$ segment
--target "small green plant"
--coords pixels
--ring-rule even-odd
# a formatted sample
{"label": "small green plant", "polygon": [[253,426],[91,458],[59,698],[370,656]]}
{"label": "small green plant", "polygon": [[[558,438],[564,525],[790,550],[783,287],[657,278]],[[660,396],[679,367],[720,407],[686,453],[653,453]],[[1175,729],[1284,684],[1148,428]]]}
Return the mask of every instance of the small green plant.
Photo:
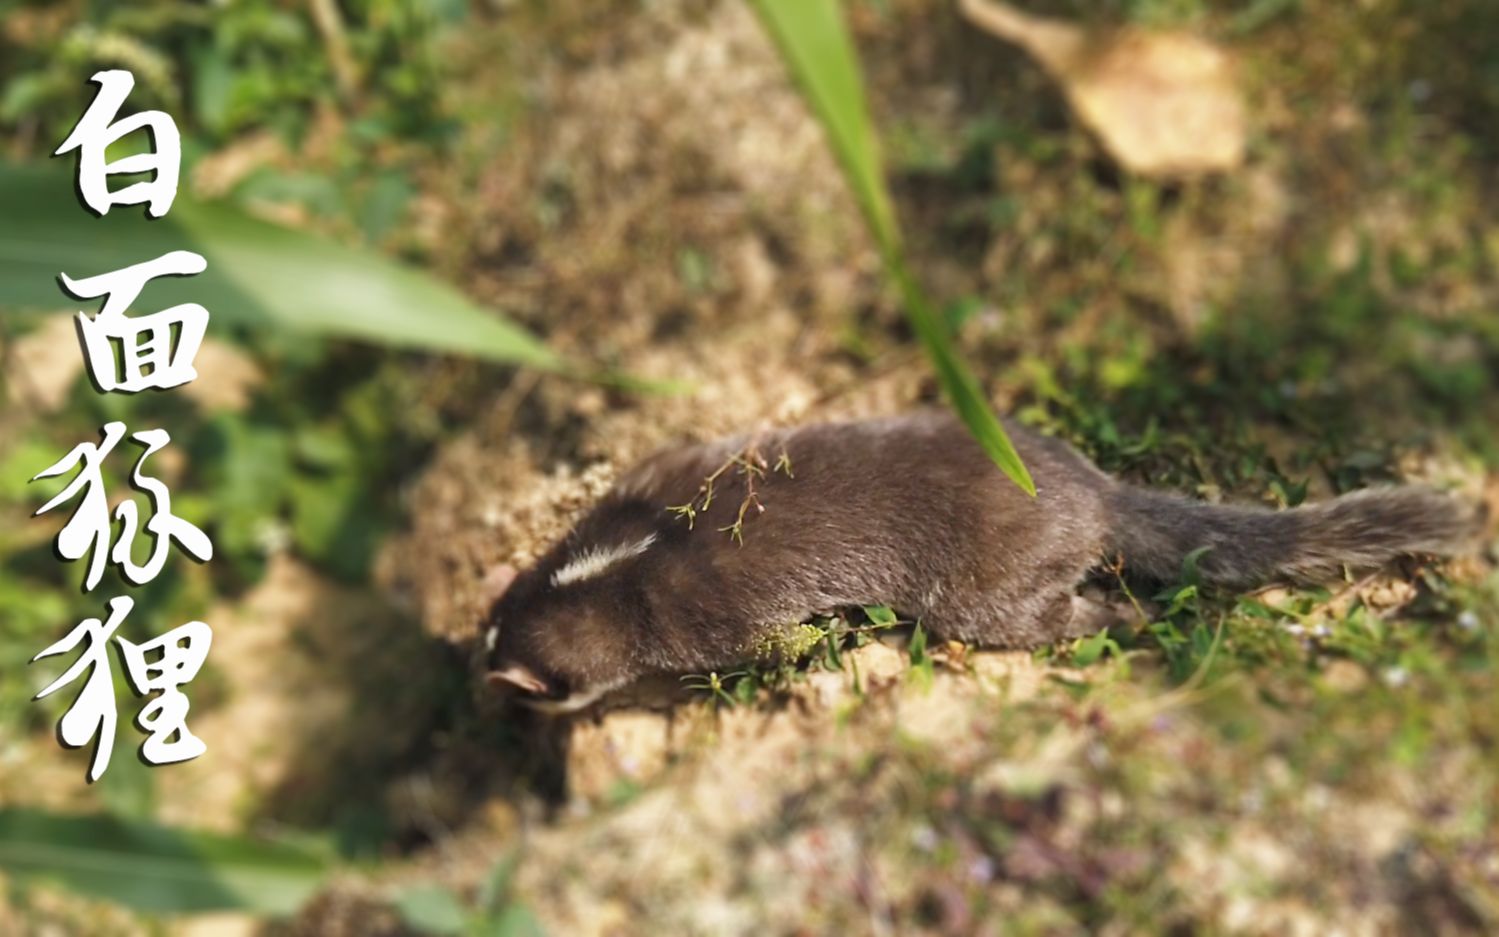
{"label": "small green plant", "polygon": [[[824,619],[817,619],[812,622],[798,623],[767,629],[751,643],[748,649],[756,661],[772,664],[788,661],[795,662],[805,657],[816,647],[827,639],[831,632],[831,625],[819,624]],[[836,619],[826,619],[830,622]]]}
{"label": "small green plant", "polygon": [[[1211,662],[1221,637],[1224,620],[1220,619],[1217,630],[1206,624],[1201,593],[1199,563],[1211,548],[1203,547],[1191,552],[1184,558],[1179,582],[1165,588],[1154,597],[1156,602],[1163,603],[1162,611],[1146,628],[1165,658],[1168,670],[1174,682],[1183,683],[1200,675]],[[1117,657],[1121,653],[1115,643],[1111,650]]]}
{"label": "small green plant", "polygon": [[1091,666],[1107,656],[1123,662],[1123,652],[1118,642],[1111,637],[1107,629],[1102,629],[1096,634],[1076,640],[1072,646],[1070,661],[1074,666],[1082,668]]}
{"label": "small green plant", "polygon": [[65,132],[82,96],[76,78],[108,65],[135,71],[145,104],[173,109],[203,144],[218,143],[256,128],[268,128],[294,141],[311,131],[319,106],[332,105],[361,119],[366,133],[442,145],[452,138],[456,125],[446,104],[436,40],[469,15],[465,4],[375,0],[354,4],[313,3],[287,6],[274,0],[244,0],[211,8],[169,0],[141,0],[127,5],[94,5],[45,11],[33,4],[4,4],[5,15],[18,25],[0,40],[0,126],[8,132],[38,124],[48,139]]}
{"label": "small green plant", "polygon": [[749,670],[739,670],[720,675],[717,671],[702,675],[698,674],[682,676],[681,680],[690,689],[706,692],[715,711],[722,704],[731,708],[744,700],[738,691],[739,686],[748,684],[752,697],[754,685],[751,681],[752,675]]}
{"label": "small green plant", "polygon": [[912,680],[924,688],[930,688],[934,679],[934,662],[927,645],[927,633],[919,622],[915,626],[908,648]]}
{"label": "small green plant", "polygon": [[[824,652],[823,657],[824,666],[830,670],[842,670],[844,664],[843,651],[864,646],[878,632],[891,630],[909,622],[902,622],[889,606],[865,606],[860,609],[865,621],[856,624],[846,616],[836,615],[819,620],[823,635]],[[855,684],[858,684],[857,665],[851,657],[849,662],[854,669]]]}
{"label": "small green plant", "polygon": [[721,675],[717,673],[689,675],[681,678],[690,688],[707,693],[715,706],[749,704],[760,691],[782,691],[801,678],[808,667],[820,667],[829,671],[843,671],[846,662],[852,669],[856,689],[860,686],[855,658],[845,656],[845,651],[865,646],[876,633],[911,624],[900,620],[888,606],[869,606],[861,609],[863,621],[855,621],[843,613],[820,615],[811,620],[766,629],[743,649],[746,657],[754,661],[744,669]]}

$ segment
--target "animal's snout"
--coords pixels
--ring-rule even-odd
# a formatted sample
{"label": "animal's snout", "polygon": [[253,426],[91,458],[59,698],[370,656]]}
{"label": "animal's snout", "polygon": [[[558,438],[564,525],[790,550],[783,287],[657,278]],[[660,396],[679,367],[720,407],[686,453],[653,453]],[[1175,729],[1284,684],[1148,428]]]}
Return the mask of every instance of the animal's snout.
{"label": "animal's snout", "polygon": [[531,668],[517,662],[501,661],[485,675],[485,681],[491,688],[500,689],[514,688],[529,694],[545,697],[558,696],[557,688],[539,676]]}

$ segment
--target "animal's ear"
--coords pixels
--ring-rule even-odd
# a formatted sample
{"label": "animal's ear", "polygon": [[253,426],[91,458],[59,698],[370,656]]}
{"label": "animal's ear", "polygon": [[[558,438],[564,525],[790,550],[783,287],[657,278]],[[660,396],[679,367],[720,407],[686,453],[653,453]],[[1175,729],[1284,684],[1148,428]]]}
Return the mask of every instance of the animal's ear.
{"label": "animal's ear", "polygon": [[541,695],[549,695],[551,689],[548,683],[523,664],[515,663],[502,663],[499,668],[486,674],[485,681],[491,688],[501,688],[507,685],[516,687],[526,692]]}
{"label": "animal's ear", "polygon": [[482,581],[481,586],[486,603],[491,605],[502,597],[518,575],[515,567],[509,564],[499,564],[489,570]]}

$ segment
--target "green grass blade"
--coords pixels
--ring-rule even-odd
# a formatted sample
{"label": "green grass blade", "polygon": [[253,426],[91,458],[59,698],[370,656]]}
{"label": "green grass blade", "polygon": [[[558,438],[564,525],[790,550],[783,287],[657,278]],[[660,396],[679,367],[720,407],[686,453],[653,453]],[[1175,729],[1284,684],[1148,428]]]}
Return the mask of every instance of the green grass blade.
{"label": "green grass blade", "polygon": [[953,346],[948,333],[900,260],[896,258],[890,262],[890,273],[897,283],[914,330],[923,346],[954,409],[989,456],[1009,478],[1032,496],[1036,494],[1034,481],[1000,422],[987,402],[981,387]]}
{"label": "green grass blade", "polygon": [[884,180],[874,134],[870,122],[856,55],[836,0],[754,0],[754,4],[793,76],[825,130],[832,149],[846,175],[864,216],[883,252],[900,249],[898,229]]}
{"label": "green grass blade", "polygon": [[79,305],[58,289],[56,275],[93,276],[152,259],[171,250],[194,250],[206,258],[208,269],[198,276],[154,280],[140,297],[138,312],[152,311],[187,301],[203,304],[220,326],[239,326],[348,338],[390,346],[452,353],[549,370],[568,370],[567,362],[524,329],[476,305],[441,281],[378,255],[254,219],[225,205],[195,202],[181,192],[167,217],[150,222],[139,209],[120,208],[96,219],[77,202],[69,174],[60,167],[0,164],[0,202],[8,222],[0,232],[0,307],[68,308]]}
{"label": "green grass blade", "polygon": [[90,897],[112,901],[137,910],[160,913],[184,913],[220,910],[241,910],[259,914],[282,915],[293,913],[317,889],[326,874],[323,862],[313,854],[284,845],[173,828],[101,815],[64,815],[20,808],[0,810],[0,871],[24,879],[43,879]]}
{"label": "green grass blade", "polygon": [[955,411],[996,464],[1022,488],[1034,496],[1035,484],[984,396],[980,384],[964,364],[922,290],[906,270],[900,238],[868,112],[856,55],[836,0],[752,0],[755,7],[802,92],[824,128],[832,148],[880,250],[888,273],[901,293],[904,309]]}

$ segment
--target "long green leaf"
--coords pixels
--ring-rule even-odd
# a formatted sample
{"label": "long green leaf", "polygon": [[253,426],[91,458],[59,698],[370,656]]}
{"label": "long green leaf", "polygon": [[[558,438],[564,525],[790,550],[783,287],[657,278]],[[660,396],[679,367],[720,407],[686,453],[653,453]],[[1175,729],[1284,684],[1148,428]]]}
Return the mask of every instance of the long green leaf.
{"label": "long green leaf", "polygon": [[293,913],[323,880],[326,869],[319,857],[289,846],[123,820],[103,815],[79,816],[54,814],[30,809],[0,809],[0,871],[22,878],[37,878],[57,883],[87,896],[113,901],[138,910],[165,913],[241,910],[264,914],[283,915]]}
{"label": "long green leaf", "polygon": [[755,6],[799,86],[826,131],[832,149],[844,171],[870,227],[882,250],[899,249],[899,233],[884,180],[875,138],[868,115],[856,54],[842,18],[837,0],[754,0]]}
{"label": "long green leaf", "polygon": [[138,207],[121,207],[98,219],[78,203],[66,166],[0,165],[0,210],[6,222],[0,228],[0,307],[62,308],[77,304],[60,292],[55,279],[63,271],[76,278],[109,272],[177,250],[193,250],[205,256],[208,270],[195,277],[157,279],[140,298],[141,312],[184,302],[202,303],[220,326],[245,326],[349,338],[393,346],[447,352],[553,370],[565,369],[564,361],[531,334],[494,313],[482,309],[442,282],[385,258],[248,217],[225,205],[195,202],[182,191],[165,218],[149,221]]}
{"label": "long green leaf", "polygon": [[1023,489],[1035,495],[1035,484],[1002,426],[985,399],[980,384],[965,365],[923,291],[907,271],[899,234],[869,117],[855,51],[836,0],[752,0],[799,86],[824,128],[832,148],[880,250],[887,272],[901,293],[904,309],[956,412],[994,462]]}

